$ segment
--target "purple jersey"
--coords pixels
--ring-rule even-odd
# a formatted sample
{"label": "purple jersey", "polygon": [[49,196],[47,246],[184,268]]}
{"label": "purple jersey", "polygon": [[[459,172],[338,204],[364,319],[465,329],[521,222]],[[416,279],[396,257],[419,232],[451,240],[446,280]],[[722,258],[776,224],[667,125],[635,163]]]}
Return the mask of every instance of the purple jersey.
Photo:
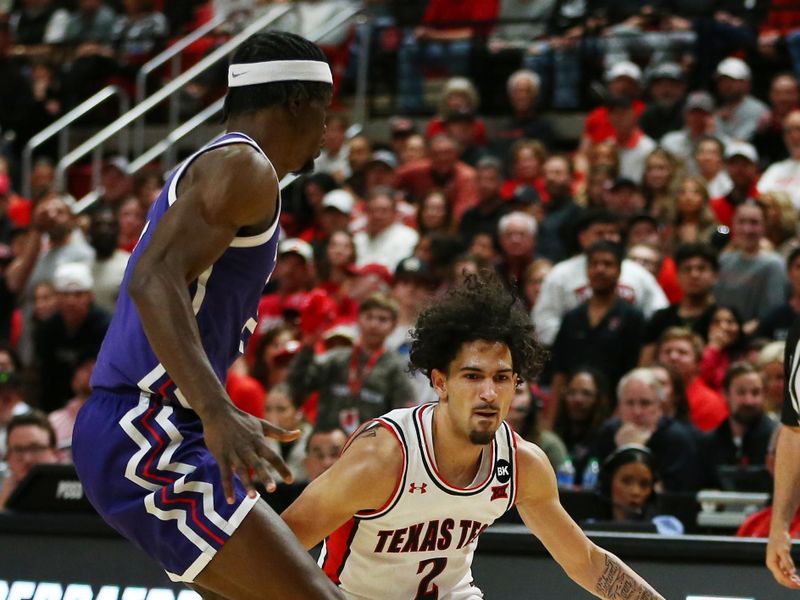
{"label": "purple jersey", "polygon": [[[275,217],[269,229],[258,235],[235,238],[219,259],[189,285],[189,293],[204,349],[218,378],[224,383],[229,366],[241,354],[257,323],[257,310],[262,291],[275,266],[279,233],[278,221],[280,210],[280,196]],[[167,404],[177,401],[186,408],[190,406],[154,353],[145,334],[136,308],[127,291],[130,279],[141,254],[147,246],[157,225],[170,206],[178,200],[177,187],[183,173],[198,156],[210,150],[232,144],[249,144],[269,160],[253,139],[241,133],[228,133],[211,142],[186,160],[169,176],[162,191],[150,209],[143,232],[128,262],[114,316],[100,351],[91,381],[92,387],[110,390],[141,390],[163,397]]]}

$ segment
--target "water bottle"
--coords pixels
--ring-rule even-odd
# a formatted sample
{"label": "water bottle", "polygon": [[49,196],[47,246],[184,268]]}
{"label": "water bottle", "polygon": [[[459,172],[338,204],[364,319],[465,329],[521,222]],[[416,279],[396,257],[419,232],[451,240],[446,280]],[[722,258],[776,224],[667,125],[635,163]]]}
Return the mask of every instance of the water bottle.
{"label": "water bottle", "polygon": [[600,469],[597,459],[591,458],[584,471],[582,481],[582,488],[586,490],[593,490],[597,487]]}
{"label": "water bottle", "polygon": [[571,489],[574,485],[575,475],[575,469],[571,460],[567,458],[558,469],[556,474],[557,478],[557,483],[560,488],[567,488]]}

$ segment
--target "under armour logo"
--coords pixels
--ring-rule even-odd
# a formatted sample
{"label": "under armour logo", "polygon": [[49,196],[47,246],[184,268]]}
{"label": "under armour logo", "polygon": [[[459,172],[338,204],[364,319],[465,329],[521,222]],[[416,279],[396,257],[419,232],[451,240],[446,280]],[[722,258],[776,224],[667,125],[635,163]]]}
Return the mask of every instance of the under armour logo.
{"label": "under armour logo", "polygon": [[491,501],[498,499],[508,498],[508,484],[502,484],[504,485],[494,486],[491,489],[492,492]]}
{"label": "under armour logo", "polygon": [[409,493],[414,493],[415,491],[419,491],[423,494],[426,493],[427,483],[423,483],[419,485],[416,484],[412,482],[410,485],[409,489]]}

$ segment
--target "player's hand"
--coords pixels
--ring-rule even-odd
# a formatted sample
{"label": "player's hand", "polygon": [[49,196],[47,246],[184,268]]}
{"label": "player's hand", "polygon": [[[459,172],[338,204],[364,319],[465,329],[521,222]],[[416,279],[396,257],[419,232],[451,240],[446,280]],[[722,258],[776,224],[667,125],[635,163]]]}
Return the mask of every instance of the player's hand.
{"label": "player's hand", "polygon": [[276,469],[284,481],[290,484],[293,479],[292,474],[279,455],[274,452],[266,443],[266,436],[282,441],[291,441],[299,438],[300,430],[288,431],[265,420],[259,419],[236,408],[232,404],[209,418],[203,419],[204,435],[207,446],[216,460],[220,470],[224,493],[228,503],[233,503],[235,499],[233,481],[234,472],[238,475],[250,498],[256,497],[254,480],[260,480],[269,492],[276,490],[276,485],[269,471],[269,464]]}
{"label": "player's hand", "polygon": [[800,589],[800,578],[797,573],[791,554],[791,539],[787,531],[780,532],[770,532],[767,547],[766,562],[767,566],[778,583],[786,587],[793,589]]}

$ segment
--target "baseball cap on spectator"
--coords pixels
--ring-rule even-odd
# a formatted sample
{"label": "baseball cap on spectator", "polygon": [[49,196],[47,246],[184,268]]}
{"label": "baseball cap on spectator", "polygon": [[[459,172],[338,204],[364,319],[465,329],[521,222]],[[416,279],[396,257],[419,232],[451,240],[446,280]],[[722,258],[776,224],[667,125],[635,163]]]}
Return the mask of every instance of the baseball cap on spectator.
{"label": "baseball cap on spectator", "polygon": [[321,203],[323,208],[331,208],[337,210],[342,213],[347,215],[351,214],[354,206],[354,199],[350,193],[341,189],[335,189],[325,194]]}
{"label": "baseball cap on spectator", "polygon": [[635,181],[629,178],[625,177],[619,177],[614,180],[609,189],[612,191],[617,191],[625,188],[629,189],[638,190],[639,186]]}
{"label": "baseball cap on spectator", "polygon": [[0,196],[4,196],[8,195],[10,188],[10,181],[9,176],[3,173],[0,173]]}
{"label": "baseball cap on spectator", "polygon": [[313,258],[313,249],[310,244],[298,238],[288,238],[280,242],[279,247],[279,255],[282,255],[292,253],[296,254],[307,261],[311,261]]}
{"label": "baseball cap on spectator", "polygon": [[129,163],[128,159],[123,156],[119,155],[114,155],[105,160],[102,169],[105,170],[109,168],[115,168],[124,174],[128,175]]}
{"label": "baseball cap on spectator", "polygon": [[725,161],[734,158],[732,157],[740,156],[745,158],[756,164],[758,163],[758,154],[754,146],[748,143],[739,141],[732,141],[726,145],[724,155]]}
{"label": "baseball cap on spectator", "polygon": [[713,113],[715,109],[715,105],[713,97],[708,93],[704,91],[697,91],[689,94],[685,104],[685,111],[688,112],[692,110],[701,110],[709,114]]}
{"label": "baseball cap on spectator", "polygon": [[733,57],[729,57],[720,62],[717,67],[715,75],[718,77],[728,77],[732,79],[749,81],[751,78],[751,71],[747,64],[743,60]]}
{"label": "baseball cap on spectator", "polygon": [[337,323],[328,328],[323,334],[323,341],[328,342],[336,338],[342,338],[352,343],[354,343],[358,335],[357,327],[351,323]]}
{"label": "baseball cap on spectator", "polygon": [[479,97],[475,86],[469,78],[457,76],[447,80],[441,93],[441,97],[444,101],[450,96],[454,94],[464,94],[469,100],[469,104],[476,107],[479,103]]}
{"label": "baseball cap on spectator", "polygon": [[378,150],[372,153],[371,158],[367,164],[367,167],[377,164],[384,164],[392,169],[396,169],[398,165],[397,159],[391,151],[385,150]]}
{"label": "baseball cap on spectator", "polygon": [[56,268],[53,279],[53,284],[56,291],[61,292],[79,292],[90,291],[93,289],[94,283],[90,267],[84,263],[63,263]]}
{"label": "baseball cap on spectator", "polygon": [[282,345],[274,357],[275,364],[279,366],[284,366],[291,362],[293,358],[301,349],[301,343],[296,340],[289,340]]}
{"label": "baseball cap on spectator", "polygon": [[620,77],[627,77],[639,83],[641,82],[642,76],[641,70],[635,63],[628,61],[620,61],[611,66],[605,73],[605,78],[606,82],[609,82]]}
{"label": "baseball cap on spectator", "polygon": [[427,282],[430,278],[430,271],[427,264],[415,256],[411,256],[404,259],[398,263],[394,273],[394,278],[395,282],[402,280],[411,280]]}
{"label": "baseball cap on spectator", "polygon": [[538,192],[534,187],[526,185],[518,185],[509,199],[509,202],[521,206],[527,206],[539,204],[542,202]]}
{"label": "baseball cap on spectator", "polygon": [[665,62],[657,65],[648,72],[648,82],[651,83],[659,79],[667,79],[679,81],[684,81],[684,73],[681,67],[677,63],[671,62]]}
{"label": "baseball cap on spectator", "polygon": [[389,124],[392,137],[403,137],[411,135],[417,131],[413,121],[405,117],[398,116],[394,116],[389,119]]}
{"label": "baseball cap on spectator", "polygon": [[393,276],[387,267],[378,263],[368,263],[359,267],[354,265],[349,266],[349,272],[354,276],[360,276],[374,274],[381,278],[387,285],[391,286],[393,282]]}

